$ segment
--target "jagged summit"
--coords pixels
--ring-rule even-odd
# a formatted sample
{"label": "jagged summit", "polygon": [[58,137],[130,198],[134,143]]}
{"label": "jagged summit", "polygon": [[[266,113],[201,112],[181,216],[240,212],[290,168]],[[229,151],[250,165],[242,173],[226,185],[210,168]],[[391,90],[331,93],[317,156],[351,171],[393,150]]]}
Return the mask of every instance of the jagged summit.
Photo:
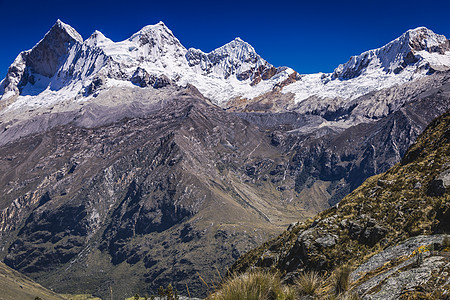
{"label": "jagged summit", "polygon": [[181,45],[177,38],[173,35],[172,31],[161,21],[154,25],[149,25],[145,26],[140,30],[131,36],[128,40],[134,42],[138,42],[142,45],[151,41],[152,38],[161,37],[167,41],[174,42]]}
{"label": "jagged summit", "polygon": [[[333,112],[337,109],[347,110],[351,106],[357,104],[353,101],[361,101],[360,97],[369,93],[414,81],[436,72],[446,71],[450,69],[450,53],[447,40],[444,36],[436,34],[423,26],[406,32],[399,37],[380,48],[367,51],[352,57],[345,63],[340,65],[330,74],[311,74],[303,76],[300,80],[285,87],[282,92],[295,94],[295,103],[299,104],[298,111],[304,113],[324,113],[331,108]],[[363,115],[370,118],[384,116],[390,109],[390,103],[381,104],[377,102],[365,104],[366,110]]]}
{"label": "jagged summit", "polygon": [[445,52],[450,50],[450,44],[448,39],[444,35],[440,35],[435,33],[431,30],[425,27],[419,27],[414,29],[408,30],[402,37],[408,41],[411,48],[416,51],[420,51],[424,50],[431,53],[436,52],[440,54],[445,54]]}
{"label": "jagged summit", "polygon": [[422,68],[428,68],[434,65],[441,65],[450,63],[450,59],[444,62],[438,59],[434,54],[445,55],[450,49],[449,42],[445,36],[436,34],[425,27],[420,27],[407,31],[399,37],[380,48],[367,51],[357,56],[352,56],[348,62],[339,66],[335,70],[332,77],[346,80],[354,78],[375,69],[381,69],[386,73],[393,73],[397,74],[401,72],[409,66],[415,65]]}
{"label": "jagged summit", "polygon": [[57,72],[62,65],[71,47],[78,43],[79,44],[83,43],[83,39],[79,33],[70,26],[64,23],[58,19],[49,31],[45,34],[44,38],[37,43],[31,50],[21,52],[10,67],[0,89],[4,91],[1,99],[14,97],[22,93],[23,89],[27,86],[34,86],[48,83],[48,78],[52,78]]}
{"label": "jagged summit", "polygon": [[273,68],[273,66],[260,57],[252,46],[238,37],[230,42],[214,50],[209,53],[205,53],[200,50],[191,48],[186,55],[190,66],[197,66],[200,72],[206,75],[210,74],[223,77],[226,79],[235,73],[238,80],[244,80],[251,79],[252,82],[267,70]]}
{"label": "jagged summit", "polygon": [[[159,88],[170,83],[182,86],[193,84],[205,95],[218,104],[223,103],[234,97],[248,96],[249,91],[256,96],[271,90],[278,82],[288,77],[290,70],[285,68],[278,70],[268,63],[257,54],[253,47],[239,38],[207,54],[199,50],[193,49],[187,50],[163,22],[146,26],[127,39],[119,42],[114,42],[98,31],[94,32],[86,41],[70,26],[58,20],[42,40],[32,49],[30,53],[54,53],[43,55],[36,55],[36,59],[28,60],[28,52],[24,52],[13,65],[13,72],[8,74],[0,89],[2,100],[22,95],[24,87],[28,86],[26,94],[39,97],[34,103],[47,104],[62,100],[93,95],[92,83],[97,82],[95,91],[106,87],[111,80],[114,85],[126,85],[130,83],[143,87],[153,86],[158,79],[165,84],[156,84]],[[39,88],[35,87],[36,75],[48,78],[39,82]],[[36,65],[37,60],[51,56],[49,63],[40,63]],[[55,90],[63,90],[56,99],[53,94]],[[275,74],[279,74],[279,79],[269,81]],[[23,105],[30,105],[24,100]],[[259,84],[262,80],[266,84]]]}
{"label": "jagged summit", "polygon": [[230,42],[210,52],[211,53],[232,55],[238,58],[242,58],[245,59],[249,56],[254,57],[260,56],[256,54],[256,53],[255,49],[248,43],[242,40],[242,39],[238,37],[236,38]]}
{"label": "jagged summit", "polygon": [[100,47],[106,44],[114,43],[113,42],[113,41],[106,37],[104,34],[97,30],[96,29],[89,38],[85,40],[85,44],[91,46],[95,46]]}
{"label": "jagged summit", "polygon": [[81,43],[83,42],[83,38],[82,37],[74,28],[67,24],[63,22],[59,19],[57,19],[57,20],[51,29],[50,32],[53,30],[57,30],[58,29],[64,31],[68,34],[75,40],[76,40]]}

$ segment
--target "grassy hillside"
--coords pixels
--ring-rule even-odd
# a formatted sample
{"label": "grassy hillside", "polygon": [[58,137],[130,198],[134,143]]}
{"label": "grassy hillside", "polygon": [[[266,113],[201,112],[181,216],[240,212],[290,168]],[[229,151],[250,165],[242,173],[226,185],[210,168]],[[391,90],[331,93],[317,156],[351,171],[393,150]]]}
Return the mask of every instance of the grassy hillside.
{"label": "grassy hillside", "polygon": [[70,299],[57,294],[43,287],[35,282],[29,278],[10,268],[4,264],[0,262],[0,299],[3,300],[26,300],[30,299],[33,300],[37,297],[47,300],[66,300]]}

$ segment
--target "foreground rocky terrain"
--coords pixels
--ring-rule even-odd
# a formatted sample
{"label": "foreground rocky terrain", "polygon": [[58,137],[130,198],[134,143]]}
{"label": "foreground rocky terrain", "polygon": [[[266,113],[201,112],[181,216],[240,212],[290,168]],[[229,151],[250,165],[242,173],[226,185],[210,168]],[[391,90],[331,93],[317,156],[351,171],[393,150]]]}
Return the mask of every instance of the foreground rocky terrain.
{"label": "foreground rocky terrain", "polygon": [[283,234],[241,257],[230,271],[241,272],[254,266],[279,269],[287,282],[291,281],[301,272],[307,270],[321,271],[327,278],[337,267],[347,264],[354,265],[354,270],[350,277],[352,282],[351,289],[365,299],[409,299],[416,297],[423,299],[447,299],[450,285],[449,269],[450,197],[450,113],[446,113],[432,122],[418,140],[408,151],[401,161],[387,172],[370,178],[338,204],[312,219],[292,226]]}

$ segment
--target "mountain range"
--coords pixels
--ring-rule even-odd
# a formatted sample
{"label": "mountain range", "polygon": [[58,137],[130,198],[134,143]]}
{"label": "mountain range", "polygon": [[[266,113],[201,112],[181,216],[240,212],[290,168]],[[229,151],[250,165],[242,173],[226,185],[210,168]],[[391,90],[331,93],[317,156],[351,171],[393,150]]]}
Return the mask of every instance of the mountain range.
{"label": "mountain range", "polygon": [[287,67],[274,67],[258,55],[252,46],[238,38],[208,54],[196,49],[186,49],[163,23],[147,26],[124,41],[115,43],[96,30],[86,41],[71,26],[58,21],[35,47],[19,54],[0,83],[0,256],[7,265],[26,274],[56,291],[68,293],[88,293],[106,297],[112,288],[119,297],[153,289],[171,282],[181,291],[188,285],[191,292],[201,295],[206,289],[197,274],[210,279],[245,252],[278,234],[291,223],[307,219],[337,203],[370,176],[384,172],[397,163],[430,121],[450,109],[450,40],[423,27],[411,30],[384,46],[353,57],[330,73],[302,75]]}

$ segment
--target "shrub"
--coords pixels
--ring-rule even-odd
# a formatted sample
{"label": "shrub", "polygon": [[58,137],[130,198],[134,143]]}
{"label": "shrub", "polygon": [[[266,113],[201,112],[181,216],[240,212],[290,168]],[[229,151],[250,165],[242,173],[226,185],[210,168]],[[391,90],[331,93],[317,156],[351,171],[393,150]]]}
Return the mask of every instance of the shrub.
{"label": "shrub", "polygon": [[[158,289],[158,295],[160,299],[169,300],[178,300],[179,298],[178,291],[175,289],[173,287],[170,283],[165,290],[163,286],[160,286]],[[152,296],[151,299],[155,299],[157,297]]]}
{"label": "shrub", "polygon": [[295,294],[292,289],[282,286],[281,281],[278,274],[274,274],[264,271],[253,271],[251,272],[234,276],[229,278],[225,281],[217,292],[209,296],[209,299],[220,300],[236,300],[240,299],[253,300],[284,300],[295,299]]}
{"label": "shrub", "polygon": [[297,288],[300,295],[314,295],[321,284],[321,278],[318,274],[317,272],[312,271],[310,272],[306,272],[301,274],[296,281],[295,284]]}
{"label": "shrub", "polygon": [[347,265],[344,265],[337,269],[335,274],[334,283],[334,290],[336,295],[342,294],[348,290],[350,283],[350,279],[351,267]]}

